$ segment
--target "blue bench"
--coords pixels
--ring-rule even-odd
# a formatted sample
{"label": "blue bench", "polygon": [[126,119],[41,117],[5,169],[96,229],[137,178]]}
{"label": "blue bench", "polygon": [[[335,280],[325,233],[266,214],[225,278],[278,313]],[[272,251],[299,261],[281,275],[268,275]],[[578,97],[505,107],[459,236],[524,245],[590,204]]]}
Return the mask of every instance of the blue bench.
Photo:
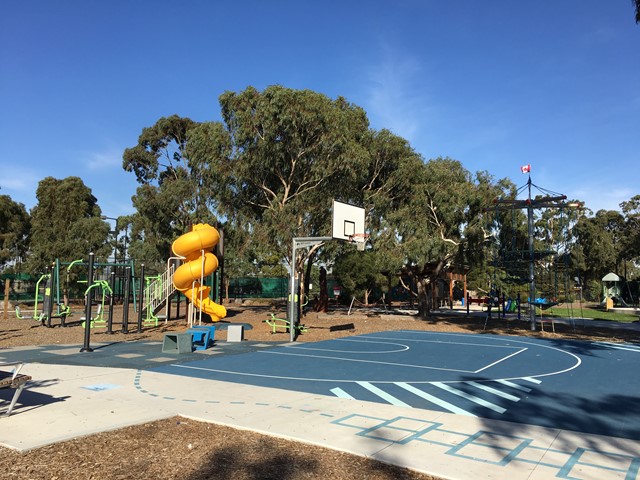
{"label": "blue bench", "polygon": [[192,334],[192,339],[193,347],[197,350],[205,350],[214,343],[215,330],[215,326],[194,326],[189,328],[186,333]]}

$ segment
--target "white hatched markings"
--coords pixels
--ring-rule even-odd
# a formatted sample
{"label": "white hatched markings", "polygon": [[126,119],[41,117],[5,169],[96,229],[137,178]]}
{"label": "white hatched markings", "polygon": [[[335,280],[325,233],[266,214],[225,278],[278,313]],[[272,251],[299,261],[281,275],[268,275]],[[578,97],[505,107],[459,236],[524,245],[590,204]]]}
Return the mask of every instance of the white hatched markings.
{"label": "white hatched markings", "polygon": [[[396,382],[393,384],[406,391],[419,397],[452,413],[475,417],[478,416],[461,407],[430,394],[406,382]],[[430,382],[427,384],[470,402],[501,414],[505,412],[507,409],[492,402],[466,392],[449,384],[441,382]],[[355,383],[392,405],[412,408],[410,405],[385,391],[369,382],[360,381]],[[481,391],[512,402],[520,401],[520,397],[480,382],[467,381],[462,383]],[[531,392],[530,388],[518,384],[510,380],[494,380],[494,382],[506,387],[525,393]],[[355,398],[341,388],[335,388],[330,391],[336,396],[340,398],[354,399]],[[536,385],[542,383],[538,379],[530,377],[524,377],[520,379]]]}

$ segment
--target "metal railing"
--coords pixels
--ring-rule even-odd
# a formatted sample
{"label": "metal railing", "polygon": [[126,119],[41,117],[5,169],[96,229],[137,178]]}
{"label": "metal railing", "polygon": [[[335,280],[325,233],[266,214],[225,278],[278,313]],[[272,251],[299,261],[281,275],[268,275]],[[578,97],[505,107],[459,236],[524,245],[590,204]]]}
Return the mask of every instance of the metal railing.
{"label": "metal railing", "polygon": [[143,308],[147,309],[148,315],[155,316],[155,314],[163,305],[167,309],[165,317],[165,324],[168,317],[169,299],[175,291],[175,287],[172,280],[175,269],[174,263],[169,263],[166,271],[155,277],[149,277],[144,291],[144,303]]}

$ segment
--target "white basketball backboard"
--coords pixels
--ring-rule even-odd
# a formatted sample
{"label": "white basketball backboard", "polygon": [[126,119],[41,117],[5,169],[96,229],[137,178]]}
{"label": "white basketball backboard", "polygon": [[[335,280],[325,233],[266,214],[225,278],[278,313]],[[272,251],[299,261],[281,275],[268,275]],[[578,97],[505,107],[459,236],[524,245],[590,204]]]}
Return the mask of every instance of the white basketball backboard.
{"label": "white basketball backboard", "polygon": [[365,209],[363,208],[333,200],[333,206],[332,237],[336,239],[347,240],[353,240],[353,235],[365,234]]}

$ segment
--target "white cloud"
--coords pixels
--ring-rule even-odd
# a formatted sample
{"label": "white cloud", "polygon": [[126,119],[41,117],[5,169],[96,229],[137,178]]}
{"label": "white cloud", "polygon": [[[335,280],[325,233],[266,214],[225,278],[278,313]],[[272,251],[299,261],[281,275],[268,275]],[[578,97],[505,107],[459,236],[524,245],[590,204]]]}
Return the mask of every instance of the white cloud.
{"label": "white cloud", "polygon": [[88,171],[94,172],[98,171],[111,170],[115,167],[120,169],[122,164],[122,154],[125,149],[121,148],[112,147],[102,152],[90,152],[83,155],[83,163]]}
{"label": "white cloud", "polygon": [[37,172],[31,168],[15,164],[0,163],[0,170],[2,174],[0,177],[0,194],[5,195],[9,195],[13,201],[25,204],[27,209],[31,208],[35,203],[35,194],[38,183],[43,177],[42,172]]}
{"label": "white cloud", "polygon": [[601,183],[597,184],[590,184],[584,185],[567,193],[568,198],[572,199],[575,198],[585,202],[585,206],[595,213],[599,210],[615,210],[620,211],[620,203],[627,201],[638,193],[629,188],[621,188],[615,185],[606,185]]}
{"label": "white cloud", "polygon": [[388,46],[383,49],[380,62],[368,70],[367,81],[369,85],[367,89],[366,106],[367,113],[378,129],[386,128],[410,141],[415,139],[417,132],[421,129],[427,108],[427,96],[423,88],[424,78],[423,68],[416,59],[405,53],[393,50]]}

